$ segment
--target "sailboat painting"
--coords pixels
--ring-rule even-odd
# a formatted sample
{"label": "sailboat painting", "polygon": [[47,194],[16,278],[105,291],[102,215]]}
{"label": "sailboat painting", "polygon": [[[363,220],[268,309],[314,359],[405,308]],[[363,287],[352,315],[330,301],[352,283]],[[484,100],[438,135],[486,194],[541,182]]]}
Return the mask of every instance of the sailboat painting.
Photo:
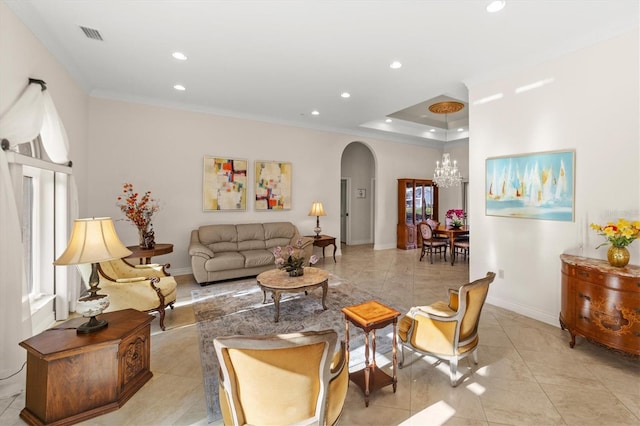
{"label": "sailboat painting", "polygon": [[574,184],[575,150],[526,154],[514,156],[486,158],[486,179],[485,190],[487,215],[560,221],[574,221]]}

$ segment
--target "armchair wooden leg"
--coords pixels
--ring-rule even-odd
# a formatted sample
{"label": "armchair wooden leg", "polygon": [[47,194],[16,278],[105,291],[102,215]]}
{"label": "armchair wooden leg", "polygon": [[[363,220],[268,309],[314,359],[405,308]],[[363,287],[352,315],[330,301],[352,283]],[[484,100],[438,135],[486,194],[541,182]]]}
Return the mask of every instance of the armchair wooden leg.
{"label": "armchair wooden leg", "polygon": [[158,309],[159,315],[160,315],[159,322],[162,331],[165,331],[164,318],[165,320],[165,307],[161,305]]}
{"label": "armchair wooden leg", "polygon": [[451,385],[452,387],[456,387],[458,383],[456,379],[457,375],[457,370],[458,360],[456,356],[449,361],[450,363],[450,379]]}

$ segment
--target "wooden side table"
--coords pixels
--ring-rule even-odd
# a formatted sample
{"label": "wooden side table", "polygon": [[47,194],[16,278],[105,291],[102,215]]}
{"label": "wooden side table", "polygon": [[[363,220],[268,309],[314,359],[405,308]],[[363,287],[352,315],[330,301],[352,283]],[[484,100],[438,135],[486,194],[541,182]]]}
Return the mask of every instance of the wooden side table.
{"label": "wooden side table", "polygon": [[139,245],[131,246],[127,246],[128,249],[132,251],[132,255],[127,256],[127,259],[132,258],[140,258],[140,264],[144,263],[149,264],[151,263],[151,257],[156,256],[172,253],[173,251],[173,244],[168,244],[156,244],[153,249],[142,249]]}
{"label": "wooden side table", "polygon": [[87,334],[77,334],[76,328],[87,320],[83,317],[72,319],[19,343],[27,352],[27,368],[25,408],[19,413],[22,419],[32,425],[69,425],[118,409],[140,389],[153,375],[150,370],[150,323],[154,317],[146,313],[130,309],[101,314],[99,317],[108,321],[108,326],[96,332]]}
{"label": "wooden side table", "polygon": [[333,245],[334,249],[333,250],[333,257],[334,263],[337,263],[335,255],[337,248],[336,242],[336,238],[328,235],[321,235],[319,236],[308,236],[314,239],[313,245],[317,247],[321,247],[322,249],[323,259],[325,256],[325,247],[330,246],[328,245]]}
{"label": "wooden side table", "polygon": [[[396,392],[397,384],[397,319],[401,313],[376,301],[370,301],[357,305],[349,306],[341,309],[345,316],[346,342],[346,350],[349,351],[349,322],[365,331],[365,368],[349,374],[350,380],[360,387],[364,393],[365,399],[365,406],[368,407],[370,393],[385,386],[392,384],[394,393]],[[383,328],[393,323],[392,376],[377,367],[375,360],[376,346],[375,330]],[[369,360],[369,335],[372,331],[372,349],[373,353],[371,364]]]}

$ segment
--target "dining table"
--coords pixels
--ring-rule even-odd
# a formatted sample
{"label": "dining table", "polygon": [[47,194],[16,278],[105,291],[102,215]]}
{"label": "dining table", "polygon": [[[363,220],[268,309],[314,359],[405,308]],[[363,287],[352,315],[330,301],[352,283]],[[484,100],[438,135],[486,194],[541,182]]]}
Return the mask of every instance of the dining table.
{"label": "dining table", "polygon": [[469,226],[465,225],[460,227],[456,227],[444,225],[440,224],[434,231],[434,234],[441,236],[446,236],[449,238],[451,263],[453,266],[454,262],[454,247],[455,239],[463,235],[469,235]]}

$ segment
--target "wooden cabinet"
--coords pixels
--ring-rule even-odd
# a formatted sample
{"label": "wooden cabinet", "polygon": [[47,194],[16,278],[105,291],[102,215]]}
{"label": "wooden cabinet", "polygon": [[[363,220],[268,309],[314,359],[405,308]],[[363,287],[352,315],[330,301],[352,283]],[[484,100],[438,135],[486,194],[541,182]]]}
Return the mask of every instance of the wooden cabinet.
{"label": "wooden cabinet", "polygon": [[417,224],[431,217],[437,221],[438,201],[438,188],[434,186],[431,180],[421,179],[402,178],[398,180],[398,213],[397,236],[397,247],[401,249],[416,249],[419,245],[417,230]]}
{"label": "wooden cabinet", "polygon": [[133,309],[104,313],[98,317],[108,321],[108,327],[94,333],[77,335],[76,328],[88,320],[84,318],[73,319],[19,343],[27,352],[27,375],[25,407],[19,415],[28,423],[34,425],[70,425],[118,409],[153,376],[150,370],[150,326],[153,316]]}
{"label": "wooden cabinet", "polygon": [[606,261],[562,254],[561,258],[562,262],[562,287],[560,321],[561,329],[567,329],[571,335],[570,347],[574,347],[576,335],[598,342],[612,348],[634,354],[640,355],[640,267],[631,265],[624,268],[613,267]]}

